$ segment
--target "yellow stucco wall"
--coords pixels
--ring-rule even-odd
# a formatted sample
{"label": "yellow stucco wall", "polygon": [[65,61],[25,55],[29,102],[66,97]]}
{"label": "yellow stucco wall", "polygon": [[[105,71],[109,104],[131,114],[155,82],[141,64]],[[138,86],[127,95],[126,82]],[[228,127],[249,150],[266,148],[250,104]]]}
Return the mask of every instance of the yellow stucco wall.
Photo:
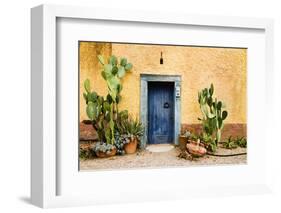
{"label": "yellow stucco wall", "polygon": [[[201,114],[197,100],[197,94],[199,90],[210,85],[211,81],[215,87],[215,96],[219,99],[225,102],[229,115],[225,122],[228,123],[246,123],[246,74],[247,49],[221,48],[192,47],[182,46],[143,45],[125,44],[98,44],[98,50],[95,42],[80,42],[80,97],[82,98],[83,86],[83,81],[88,77],[91,81],[93,90],[97,91],[100,95],[107,95],[107,90],[106,85],[100,74],[100,67],[95,56],[99,53],[107,56],[112,54],[118,57],[125,56],[133,65],[132,72],[127,75],[123,80],[122,100],[120,105],[120,109],[128,109],[131,114],[139,116],[140,102],[140,74],[181,75],[182,79],[181,90],[181,117],[182,123],[190,123],[188,124],[198,123],[197,119]],[[80,120],[87,119],[84,100],[80,99]],[[159,60],[161,51],[163,52],[164,64],[160,65]]]}
{"label": "yellow stucco wall", "polygon": [[[86,105],[85,101],[83,97],[83,92],[85,92],[84,87],[84,81],[89,78],[92,86],[92,90],[94,90],[98,92],[98,93],[102,95],[106,94],[106,84],[104,84],[104,80],[101,78],[100,73],[101,68],[102,68],[99,63],[97,57],[98,54],[102,54],[106,57],[110,56],[112,51],[112,47],[111,44],[107,43],[84,42],[79,42],[79,56],[80,64],[79,62],[80,76],[80,89],[79,87],[80,93],[80,121],[88,119],[86,113]],[[103,92],[100,91],[102,90]]]}

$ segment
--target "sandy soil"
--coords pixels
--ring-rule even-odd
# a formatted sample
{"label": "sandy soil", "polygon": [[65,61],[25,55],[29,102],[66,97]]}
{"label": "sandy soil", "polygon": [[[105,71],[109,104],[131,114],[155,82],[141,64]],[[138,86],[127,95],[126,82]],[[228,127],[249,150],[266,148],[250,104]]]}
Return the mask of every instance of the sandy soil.
{"label": "sandy soil", "polygon": [[[247,162],[247,155],[243,155],[230,157],[219,157],[211,156],[207,155],[201,158],[197,158],[192,161],[177,157],[180,152],[179,148],[175,148],[170,151],[158,153],[150,152],[146,150],[129,155],[119,156],[115,156],[108,158],[96,158],[84,160],[80,160],[80,170],[96,170],[127,169],[144,168],[175,167],[202,166],[213,165],[246,164]],[[215,154],[230,154],[246,152],[246,148],[239,148],[232,150],[225,149],[219,148]]]}

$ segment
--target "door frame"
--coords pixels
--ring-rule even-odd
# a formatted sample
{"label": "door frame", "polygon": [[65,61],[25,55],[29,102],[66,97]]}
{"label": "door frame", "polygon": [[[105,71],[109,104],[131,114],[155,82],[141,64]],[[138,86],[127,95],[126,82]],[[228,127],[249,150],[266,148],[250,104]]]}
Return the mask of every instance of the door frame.
{"label": "door frame", "polygon": [[181,76],[179,75],[167,75],[147,74],[141,74],[140,77],[140,119],[142,123],[145,127],[144,134],[141,139],[141,147],[142,149],[146,147],[148,140],[148,82],[173,82],[174,84],[174,137],[174,144],[178,144],[178,135],[180,134],[181,120],[181,96],[177,97],[176,95],[176,91],[181,88]]}

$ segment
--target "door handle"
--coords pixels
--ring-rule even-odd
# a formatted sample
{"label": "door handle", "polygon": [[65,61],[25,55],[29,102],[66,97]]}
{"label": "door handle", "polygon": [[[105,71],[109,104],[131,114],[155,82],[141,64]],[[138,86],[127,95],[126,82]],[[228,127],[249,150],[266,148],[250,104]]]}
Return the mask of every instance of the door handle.
{"label": "door handle", "polygon": [[163,107],[165,108],[169,108],[169,103],[167,102],[165,102]]}

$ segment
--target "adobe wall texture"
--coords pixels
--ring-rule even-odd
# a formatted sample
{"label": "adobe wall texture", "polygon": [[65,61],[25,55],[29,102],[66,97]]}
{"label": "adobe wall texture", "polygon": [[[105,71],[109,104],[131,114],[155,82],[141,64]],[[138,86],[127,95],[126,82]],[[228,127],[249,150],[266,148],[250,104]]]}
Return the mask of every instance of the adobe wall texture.
{"label": "adobe wall texture", "polygon": [[[238,123],[234,124],[228,123],[224,126],[222,133],[222,141],[225,141],[231,136],[233,139],[237,137],[246,137],[247,135],[247,126],[246,124]],[[80,124],[80,141],[97,141],[98,139],[96,132],[94,129],[91,124],[86,124],[82,122]],[[181,130],[183,133],[186,129],[187,130],[193,133],[200,134],[202,131],[202,125],[198,124],[182,124],[181,126]]]}
{"label": "adobe wall texture", "polygon": [[[117,44],[86,42],[80,42],[80,120],[82,121],[87,119],[84,100],[82,95],[84,90],[83,83],[87,77],[91,80],[92,87],[99,95],[107,95],[107,88],[105,82],[100,74],[101,68],[97,60],[97,55],[101,54],[106,57],[112,54],[118,57],[126,57],[133,65],[132,72],[125,77],[123,81],[122,101],[120,105],[120,109],[128,109],[130,113],[136,116],[140,117],[140,74],[181,75],[182,79],[181,90],[181,121],[182,125],[199,124],[198,118],[201,114],[197,100],[198,91],[209,86],[212,82],[215,87],[215,92],[214,96],[225,103],[229,115],[225,122],[231,124],[246,124],[247,110],[246,94],[247,74],[246,70],[247,62],[247,49],[218,48],[171,46],[151,45]],[[164,63],[162,66],[159,62],[161,50],[163,53]]]}

